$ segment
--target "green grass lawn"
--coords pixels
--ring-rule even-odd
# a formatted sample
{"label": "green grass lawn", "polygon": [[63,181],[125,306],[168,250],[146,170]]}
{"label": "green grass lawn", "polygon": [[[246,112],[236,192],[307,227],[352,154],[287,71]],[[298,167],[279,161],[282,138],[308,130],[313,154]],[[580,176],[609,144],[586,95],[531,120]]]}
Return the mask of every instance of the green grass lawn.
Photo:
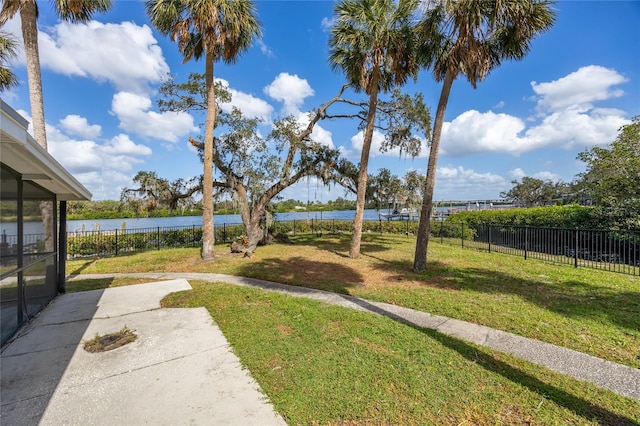
{"label": "green grass lawn", "polygon": [[[372,424],[522,424],[623,425],[640,424],[640,403],[499,352],[478,346],[433,331],[414,327],[380,316],[262,290],[224,284],[192,281],[193,290],[172,294],[162,301],[164,307],[206,307],[239,357],[289,424],[367,425]],[[349,236],[295,237],[293,245],[262,246],[251,259],[230,254],[227,247],[219,246],[215,262],[200,261],[198,249],[172,249],[113,258],[69,261],[67,271],[81,275],[68,283],[69,291],[103,288],[148,281],[128,278],[85,279],[81,273],[174,272],[208,272],[241,275],[383,301],[477,323],[571,348],[635,367],[640,367],[640,277],[560,265],[432,243],[429,248],[429,270],[419,275],[411,271],[414,239],[389,235],[364,235],[361,259],[348,259]]]}
{"label": "green grass lawn", "polygon": [[435,331],[409,326],[385,317],[257,289],[197,281],[191,283],[194,289],[172,294],[162,301],[164,307],[206,307],[229,341],[234,351],[256,379],[281,415],[290,425],[339,424],[348,425],[389,424],[498,425],[566,424],[579,425],[630,425],[640,423],[640,403],[507,355],[448,337]]}
{"label": "green grass lawn", "polygon": [[[431,242],[429,247],[428,270],[420,275],[411,271],[415,239],[394,235],[364,234],[361,257],[356,260],[348,258],[349,236],[295,236],[293,245],[277,244],[260,248],[251,259],[231,254],[226,246],[217,247],[217,258],[213,263],[199,260],[199,249],[169,249],[113,258],[69,261],[66,269],[70,273],[157,272],[211,272],[245,276],[357,296],[372,300],[386,302],[476,323],[566,347],[640,369],[640,277],[565,265],[558,265],[496,253],[489,253]],[[108,280],[94,287],[118,285],[119,280]],[[69,291],[87,287],[73,282],[68,284]]]}

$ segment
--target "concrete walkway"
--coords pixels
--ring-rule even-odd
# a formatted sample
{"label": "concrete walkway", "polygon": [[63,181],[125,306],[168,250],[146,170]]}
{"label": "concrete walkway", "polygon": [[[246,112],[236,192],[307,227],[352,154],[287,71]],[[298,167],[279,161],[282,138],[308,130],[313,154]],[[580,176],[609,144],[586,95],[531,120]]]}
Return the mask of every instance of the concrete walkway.
{"label": "concrete walkway", "polygon": [[573,350],[467,322],[435,315],[384,303],[368,301],[355,297],[249,278],[219,274],[197,273],[144,273],[137,274],[81,275],[82,278],[97,278],[126,276],[153,279],[173,279],[180,278],[213,282],[223,282],[238,285],[250,286],[285,293],[293,296],[310,298],[327,303],[370,312],[389,317],[404,323],[435,330],[447,335],[513,355],[550,369],[596,385],[614,392],[640,401],[640,370],[592,356]]}
{"label": "concrete walkway", "polygon": [[[169,293],[192,288],[183,276],[169,281],[68,294],[56,298],[3,349],[1,354],[0,425],[171,425],[186,424],[209,425],[285,425],[284,420],[276,413],[247,370],[243,370],[224,337],[205,308],[185,309],[160,309],[160,300]],[[137,340],[114,350],[98,353],[87,353],[82,346],[83,341],[119,331],[126,326],[138,336]]]}

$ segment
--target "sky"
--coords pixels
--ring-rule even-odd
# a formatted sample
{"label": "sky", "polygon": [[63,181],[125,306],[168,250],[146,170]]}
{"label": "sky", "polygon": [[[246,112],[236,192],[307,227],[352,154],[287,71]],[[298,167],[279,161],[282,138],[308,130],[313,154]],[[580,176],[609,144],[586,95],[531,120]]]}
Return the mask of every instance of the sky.
{"label": "sky", "polygon": [[[512,182],[526,176],[545,180],[570,182],[586,168],[576,154],[597,145],[604,146],[614,141],[620,128],[640,113],[640,1],[559,1],[553,5],[557,15],[553,28],[533,39],[530,53],[521,61],[505,62],[474,89],[463,77],[454,82],[446,112],[436,177],[434,200],[494,200],[513,186]],[[48,151],[92,192],[94,200],[119,199],[122,188],[135,186],[132,179],[138,171],[153,171],[165,179],[189,178],[202,174],[202,165],[187,139],[201,134],[202,115],[161,112],[157,106],[159,86],[169,73],[180,83],[192,72],[204,73],[204,61],[183,62],[176,45],[153,28],[145,14],[143,1],[114,0],[112,10],[80,25],[58,22],[50,2],[40,1],[39,38]],[[333,1],[258,1],[256,5],[263,35],[233,64],[216,63],[214,75],[230,88],[232,103],[248,115],[262,117],[261,133],[268,134],[272,120],[292,114],[301,118],[336,95],[346,79],[342,73],[331,69],[328,60],[328,45],[334,5]],[[314,133],[316,140],[341,150],[343,156],[358,164],[363,138],[356,121],[322,121]],[[397,151],[382,153],[378,149],[384,135],[375,134],[368,172],[375,175],[383,167],[400,177],[413,170],[426,172],[428,147],[416,158],[401,157]],[[283,198],[324,202],[338,197],[356,198],[339,187],[323,187],[313,180],[306,180],[282,193]],[[24,54],[9,65],[22,83],[0,96],[29,121],[31,117]],[[407,93],[421,92],[434,117],[441,88],[427,69],[402,88]],[[12,19],[3,28],[21,40],[19,19]],[[349,91],[344,97],[364,101],[363,95]]]}

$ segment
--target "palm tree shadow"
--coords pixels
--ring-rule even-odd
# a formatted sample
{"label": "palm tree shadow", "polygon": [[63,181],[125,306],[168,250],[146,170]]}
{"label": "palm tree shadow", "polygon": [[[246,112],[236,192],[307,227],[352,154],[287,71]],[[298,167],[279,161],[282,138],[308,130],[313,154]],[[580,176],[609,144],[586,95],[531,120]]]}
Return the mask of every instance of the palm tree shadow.
{"label": "palm tree shadow", "polygon": [[411,327],[437,341],[448,348],[454,350],[469,361],[503,377],[514,383],[521,385],[538,394],[545,399],[550,400],[559,405],[590,421],[597,420],[599,424],[614,425],[638,425],[636,421],[631,418],[608,410],[582,398],[571,394],[539,379],[503,361],[498,360],[489,353],[460,339],[449,336],[437,331],[421,327],[404,318],[375,305],[369,303],[361,299],[348,297],[349,301],[357,304],[365,310],[391,319]]}
{"label": "palm tree shadow", "polygon": [[98,260],[97,258],[93,258],[91,259],[86,261],[81,265],[77,267],[74,271],[68,273],[69,276],[73,276],[81,274],[81,272],[89,267],[93,264]]}
{"label": "palm tree shadow", "polygon": [[[319,237],[315,236],[302,236],[297,238],[296,244],[306,244],[325,251],[331,252],[345,258],[349,258],[350,234],[327,234],[329,235]],[[361,254],[377,253],[390,250],[389,242],[395,242],[396,240],[390,237],[385,237],[385,235],[377,234],[374,235],[364,234],[361,243]]]}

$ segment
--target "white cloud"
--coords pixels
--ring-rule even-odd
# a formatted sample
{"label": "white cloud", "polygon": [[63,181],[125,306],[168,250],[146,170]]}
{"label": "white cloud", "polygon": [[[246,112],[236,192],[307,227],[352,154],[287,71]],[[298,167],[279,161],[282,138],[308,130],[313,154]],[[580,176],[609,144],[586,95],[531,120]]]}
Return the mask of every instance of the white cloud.
{"label": "white cloud", "polygon": [[136,144],[130,139],[128,135],[120,134],[106,143],[102,149],[102,151],[108,154],[119,155],[128,155],[132,156],[145,155],[151,155],[152,150],[146,146]]}
{"label": "white cloud", "polygon": [[234,106],[241,110],[246,117],[257,117],[266,122],[270,122],[273,111],[273,107],[265,101],[252,95],[230,88],[227,80],[216,78],[216,81],[222,83],[227,89],[231,95],[231,102],[221,104],[222,109],[226,112],[230,112]]}
{"label": "white cloud", "polygon": [[[306,97],[314,94],[313,90],[304,79],[300,79],[297,75],[291,75],[281,72],[270,85],[264,88],[264,92],[274,99],[281,101],[285,104],[284,112],[295,116],[301,127],[306,127],[310,120],[308,113],[303,112],[299,109]],[[267,123],[271,122],[274,111],[273,107],[266,101],[249,94],[230,88],[228,80],[217,78],[216,81],[222,83],[227,89],[231,95],[231,102],[220,105],[225,112],[230,112],[233,106],[239,108],[247,117],[258,117]],[[335,148],[331,132],[323,128],[320,124],[316,124],[310,137],[315,141],[330,148]]]}
{"label": "white cloud", "polygon": [[312,132],[311,137],[313,140],[319,143],[332,149],[335,148],[332,138],[332,133],[329,131],[323,128],[318,124],[316,124]]}
{"label": "white cloud", "polygon": [[[380,148],[385,138],[383,134],[376,130],[374,130],[371,143],[370,153],[370,157],[375,157],[383,154],[380,152]],[[353,150],[360,156],[363,148],[364,140],[364,131],[359,131],[358,133],[351,137],[351,145]],[[388,152],[384,154],[394,154],[392,152]],[[399,156],[399,151],[395,154]]]}
{"label": "white cloud", "polygon": [[61,126],[68,134],[88,139],[92,139],[98,137],[100,134],[102,129],[100,125],[89,125],[88,120],[85,118],[78,115],[68,115],[59,121]]}
{"label": "white cloud", "polygon": [[[335,148],[332,137],[331,131],[324,129],[320,124],[316,123],[311,134],[311,138],[312,140],[330,148],[333,149]],[[303,113],[298,113],[297,121],[302,129],[309,125],[310,119],[309,114]]]}
{"label": "white cloud", "polygon": [[293,75],[283,72],[278,75],[271,84],[264,88],[264,93],[276,100],[284,103],[284,110],[285,114],[298,114],[305,98],[314,95],[314,91],[305,79],[301,79],[297,75]]}
{"label": "white cloud", "polygon": [[94,199],[119,199],[121,188],[131,184],[132,174],[135,165],[144,162],[143,158],[152,155],[152,150],[143,145],[136,144],[125,135],[119,135],[107,141],[103,144],[90,140],[76,140],[67,138],[59,132],[48,130],[48,144],[49,152],[92,193]]}
{"label": "white cloud", "polygon": [[526,139],[531,141],[531,145],[540,147],[549,146],[558,146],[567,149],[583,149],[590,146],[608,144],[615,140],[619,128],[629,122],[624,116],[624,111],[609,109],[601,109],[581,110],[574,108],[567,108],[544,117],[540,124],[529,129],[526,133]]}
{"label": "white cloud", "polygon": [[510,153],[516,155],[548,147],[557,147],[565,149],[584,149],[591,146],[611,143],[615,138],[620,127],[630,122],[625,117],[625,112],[617,109],[597,107],[593,103],[622,95],[622,91],[612,87],[627,80],[615,71],[598,66],[588,66],[559,79],[548,83],[532,83],[532,88],[538,96],[537,110],[542,114],[527,128],[522,119],[508,114],[470,110],[461,114],[450,122],[444,122],[440,155],[460,156],[479,153],[494,152]]}
{"label": "white cloud", "polygon": [[327,32],[330,31],[334,24],[335,23],[335,19],[326,17],[323,17],[320,24],[323,31]]}
{"label": "white cloud", "polygon": [[[399,146],[383,152],[381,148],[386,136],[377,130],[374,130],[371,144],[370,157],[387,156],[398,158],[402,158],[407,157],[406,152],[401,152]],[[359,131],[358,133],[351,137],[351,144],[353,152],[350,154],[345,152],[345,155],[355,156],[356,154],[359,158],[361,154],[364,141],[364,131]],[[427,158],[429,154],[429,150],[427,147],[427,143],[424,138],[420,137],[422,144],[422,148],[420,154],[415,158]]]}
{"label": "white cloud", "polygon": [[[597,108],[591,103],[621,96],[623,92],[611,88],[627,80],[615,71],[597,66],[582,67],[577,71],[557,80],[546,83],[532,83],[532,88],[538,96],[538,110],[543,113],[538,122],[533,124],[528,128],[522,119],[505,113],[483,112],[472,110],[464,112],[450,122],[444,122],[440,151],[441,155],[459,156],[490,152],[502,152],[516,155],[547,147],[560,147],[566,149],[583,149],[594,145],[607,144],[614,140],[620,127],[628,123],[624,111],[611,108]],[[502,102],[495,107],[503,107]]]}
{"label": "white cloud", "polygon": [[448,165],[437,168],[434,200],[460,200],[489,199],[496,198],[496,195],[508,188],[509,184],[502,176],[488,172],[483,174],[472,169],[466,169],[462,166],[456,166]]}
{"label": "white cloud", "polygon": [[92,200],[119,200],[122,188],[131,186],[133,177],[129,174],[116,170],[106,168],[101,170],[82,173],[74,173],[74,175],[93,195]]}
{"label": "white cloud", "polygon": [[483,113],[473,110],[469,110],[456,117],[452,122],[444,123],[440,151],[442,155],[458,156],[484,152],[507,152],[518,153],[531,150],[532,148],[527,140],[523,139],[518,136],[525,128],[524,122],[518,118],[507,114],[497,114],[490,111]]}
{"label": "white cloud", "polygon": [[[93,199],[119,199],[121,188],[130,185],[133,177],[131,174],[135,164],[144,163],[144,158],[151,155],[152,151],[149,147],[133,142],[127,135],[121,134],[107,141],[99,141],[88,139],[75,139],[64,133],[64,128],[60,128],[47,123],[46,127],[48,147],[48,152],[93,194]],[[31,116],[21,109],[17,112],[31,122]],[[31,124],[28,132],[33,133]]]}
{"label": "white cloud", "polygon": [[526,173],[522,168],[518,168],[511,170],[507,173],[509,177],[512,181],[521,181],[525,177],[530,177],[542,180],[547,181],[557,182],[562,180],[561,176],[555,173],[547,171],[542,171],[531,174]]}
{"label": "white cloud", "polygon": [[117,116],[120,121],[120,128],[126,131],[135,133],[146,138],[155,138],[170,142],[175,142],[189,134],[198,130],[198,128],[194,126],[193,117],[187,113],[181,112],[166,112],[160,113],[148,110],[151,106],[151,101],[148,97],[126,92],[120,92],[113,95],[112,106],[112,112]]}
{"label": "white cloud", "polygon": [[124,22],[117,24],[92,21],[81,24],[59,23],[45,32],[39,31],[39,48],[42,67],[64,75],[90,77],[100,82],[107,81],[111,83],[120,91],[128,91],[136,93],[148,93],[150,84],[158,83],[170,70],[148,25],[139,26],[131,22]]}
{"label": "white cloud", "polygon": [[103,157],[99,146],[96,142],[87,140],[74,140],[68,139],[62,140],[58,140],[52,135],[48,135],[48,150],[65,168],[78,178],[78,174],[100,171],[103,165]]}
{"label": "white cloud", "polygon": [[543,111],[547,110],[556,111],[564,108],[577,106],[588,107],[595,101],[601,101],[622,96],[625,92],[614,87],[627,81],[627,79],[614,70],[594,65],[583,67],[572,73],[555,81],[539,83],[531,82],[532,90],[539,96],[538,103],[538,108]]}
{"label": "white cloud", "polygon": [[75,175],[80,175],[93,172],[102,172],[106,169],[121,172],[130,172],[135,164],[143,163],[142,157],[149,156],[153,153],[151,149],[143,145],[136,144],[126,135],[121,134],[107,141],[103,144],[90,140],[79,140],[71,139],[56,131],[48,133],[48,148],[50,153],[68,170]]}
{"label": "white cloud", "polygon": [[258,46],[259,46],[262,53],[269,58],[273,58],[275,56],[272,50],[266,45],[262,39],[258,39],[257,42]]}
{"label": "white cloud", "polygon": [[563,179],[557,174],[552,172],[546,171],[542,171],[540,172],[534,173],[532,177],[545,181],[548,181],[557,182]]}
{"label": "white cloud", "polygon": [[527,175],[522,168],[518,168],[511,170],[508,172],[508,176],[513,180],[520,180]]}
{"label": "white cloud", "polygon": [[[66,141],[72,139],[65,135],[56,127],[45,122],[45,128],[48,142],[52,140],[59,141]],[[33,131],[32,118],[30,114],[26,111],[18,108],[17,113],[26,119],[29,124],[27,131],[32,137],[34,133]]]}

